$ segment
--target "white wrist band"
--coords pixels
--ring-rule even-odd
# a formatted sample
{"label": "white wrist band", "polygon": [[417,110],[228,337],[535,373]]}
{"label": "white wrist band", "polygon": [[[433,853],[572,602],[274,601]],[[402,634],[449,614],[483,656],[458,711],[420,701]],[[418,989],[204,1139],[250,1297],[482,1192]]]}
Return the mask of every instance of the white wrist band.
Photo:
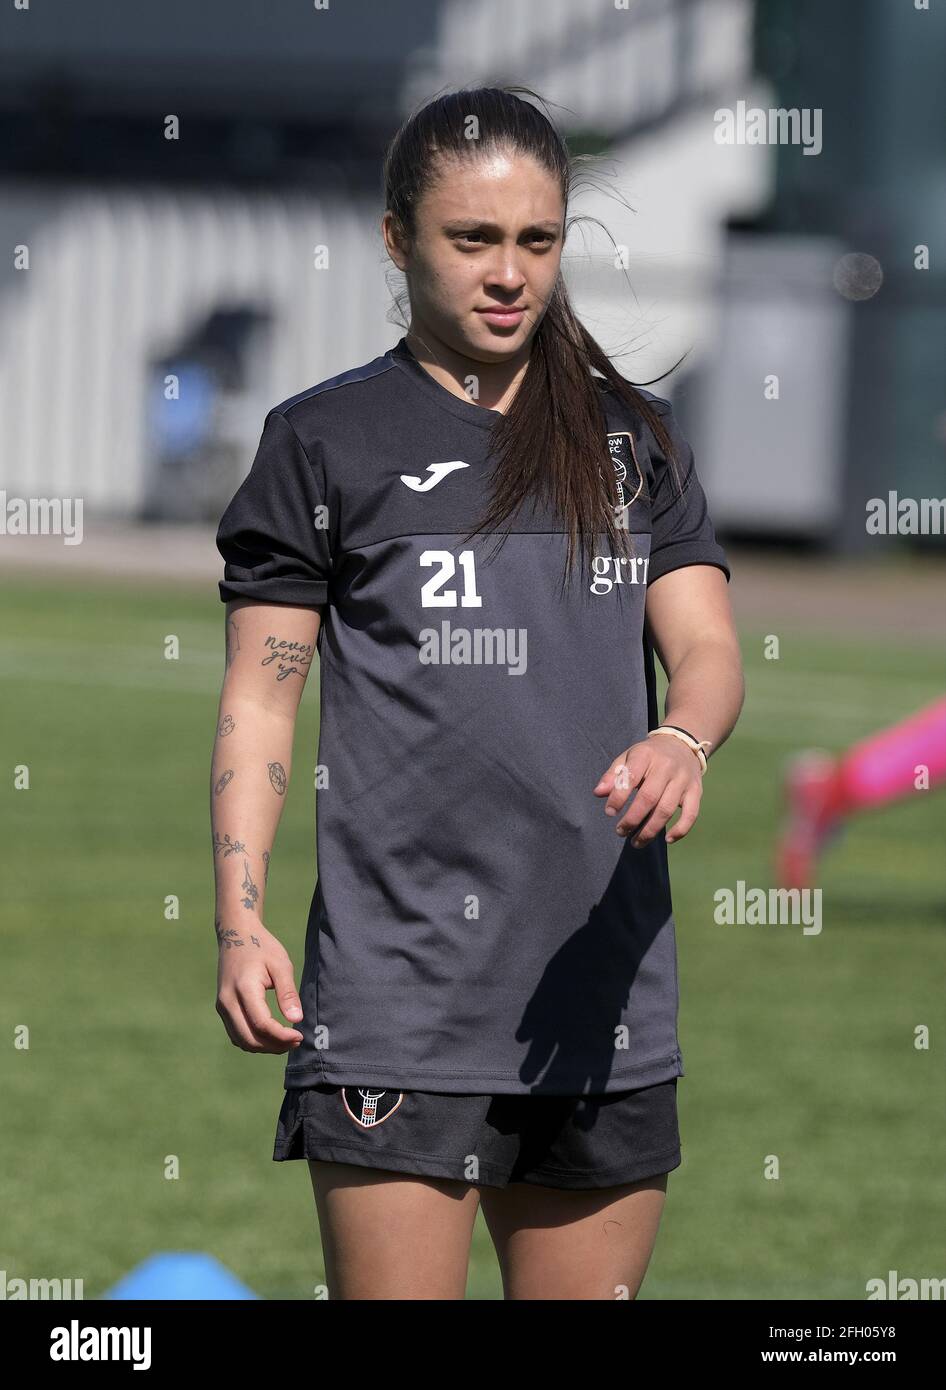
{"label": "white wrist band", "polygon": [[707,759],[703,750],[713,747],[711,741],[705,740],[699,742],[685,731],[669,725],[662,725],[648,733],[648,738],[660,733],[670,734],[686,744],[700,761],[701,769],[704,775],[707,769]]}

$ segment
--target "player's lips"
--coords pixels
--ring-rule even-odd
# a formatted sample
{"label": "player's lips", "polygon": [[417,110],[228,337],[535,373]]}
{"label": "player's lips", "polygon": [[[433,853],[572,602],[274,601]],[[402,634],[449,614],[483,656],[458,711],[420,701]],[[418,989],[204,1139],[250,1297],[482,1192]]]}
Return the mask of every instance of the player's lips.
{"label": "player's lips", "polygon": [[519,325],[525,314],[525,306],[514,307],[490,306],[490,307],[476,310],[486,321],[503,326]]}

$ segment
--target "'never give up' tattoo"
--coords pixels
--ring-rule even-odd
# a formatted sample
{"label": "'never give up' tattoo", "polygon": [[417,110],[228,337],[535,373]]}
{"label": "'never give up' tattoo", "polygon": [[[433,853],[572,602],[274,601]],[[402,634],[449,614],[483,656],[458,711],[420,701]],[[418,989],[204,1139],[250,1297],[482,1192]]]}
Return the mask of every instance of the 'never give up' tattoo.
{"label": "'never give up' tattoo", "polygon": [[313,649],[312,644],[292,641],[269,635],[263,644],[270,649],[270,653],[260,661],[261,666],[268,666],[276,662],[276,680],[281,681],[294,673],[304,677],[309,668]]}

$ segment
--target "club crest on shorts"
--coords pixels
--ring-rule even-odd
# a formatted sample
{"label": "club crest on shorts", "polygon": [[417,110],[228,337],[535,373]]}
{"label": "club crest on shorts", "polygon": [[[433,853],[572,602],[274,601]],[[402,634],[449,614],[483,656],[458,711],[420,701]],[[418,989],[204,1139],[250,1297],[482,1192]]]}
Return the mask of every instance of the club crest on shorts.
{"label": "club crest on shorts", "polygon": [[608,438],[609,452],[613,468],[617,494],[616,507],[623,510],[630,506],[638,499],[644,488],[643,476],[637,461],[633,436],[629,431],[609,433]]}
{"label": "club crest on shorts", "polygon": [[344,1106],[349,1115],[356,1124],[364,1128],[374,1127],[384,1122],[401,1104],[404,1093],[365,1087],[343,1087],[341,1093]]}

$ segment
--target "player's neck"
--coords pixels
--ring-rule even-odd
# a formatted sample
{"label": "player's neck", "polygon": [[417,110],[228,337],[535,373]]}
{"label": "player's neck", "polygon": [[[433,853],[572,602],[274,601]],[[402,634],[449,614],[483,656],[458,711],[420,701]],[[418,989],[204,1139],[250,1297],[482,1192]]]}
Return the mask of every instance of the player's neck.
{"label": "player's neck", "polygon": [[[437,382],[459,398],[504,413],[508,410],[528,366],[531,344],[527,344],[521,353],[505,361],[493,363],[482,361],[457,352],[441,340],[423,323],[413,318],[406,334],[407,345],[418,362]],[[472,377],[475,390],[468,389]]]}

